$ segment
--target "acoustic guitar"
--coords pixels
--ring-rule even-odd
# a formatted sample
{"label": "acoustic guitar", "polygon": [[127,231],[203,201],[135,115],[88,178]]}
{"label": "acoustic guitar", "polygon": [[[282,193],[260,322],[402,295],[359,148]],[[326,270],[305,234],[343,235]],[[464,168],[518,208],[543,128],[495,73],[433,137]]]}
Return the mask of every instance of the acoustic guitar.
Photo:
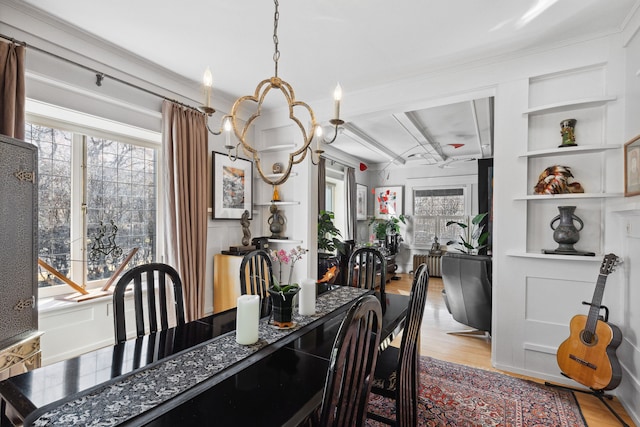
{"label": "acoustic guitar", "polygon": [[601,304],[607,277],[613,270],[618,259],[615,254],[607,254],[602,263],[597,281],[588,316],[580,315],[574,316],[570,323],[570,336],[559,347],[557,353],[557,362],[563,374],[585,386],[595,390],[611,390],[618,386],[621,380],[621,368],[616,355],[616,350],[623,338],[620,329],[616,326],[603,320],[600,315]]}

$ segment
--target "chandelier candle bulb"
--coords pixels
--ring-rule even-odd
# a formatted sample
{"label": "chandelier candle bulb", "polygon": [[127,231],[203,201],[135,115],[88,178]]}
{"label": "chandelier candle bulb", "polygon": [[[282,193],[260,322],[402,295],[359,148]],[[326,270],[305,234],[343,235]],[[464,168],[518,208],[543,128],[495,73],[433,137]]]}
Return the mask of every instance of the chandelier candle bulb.
{"label": "chandelier candle bulb", "polygon": [[339,83],[338,83],[334,91],[334,118],[339,121],[340,111],[340,104],[342,96],[342,89]]}
{"label": "chandelier candle bulb", "polygon": [[237,300],[236,338],[236,343],[243,345],[248,345],[253,344],[258,341],[259,318],[260,312],[260,297],[257,295],[241,295]]}
{"label": "chandelier candle bulb", "polygon": [[316,129],[316,151],[319,151],[320,149],[320,142],[322,138],[323,132],[322,128],[319,124]]}
{"label": "chandelier candle bulb", "polygon": [[224,121],[225,141],[225,148],[229,149],[233,149],[233,147],[230,142],[231,134],[231,120],[232,119],[228,118]]}
{"label": "chandelier candle bulb", "polygon": [[208,66],[204,73],[203,77],[203,81],[205,97],[205,107],[210,107],[210,100],[213,82],[213,79],[211,71],[209,67]]}
{"label": "chandelier candle bulb", "polygon": [[298,297],[299,297],[299,314],[304,316],[315,315],[316,293],[316,281],[310,278],[302,280],[301,287]]}

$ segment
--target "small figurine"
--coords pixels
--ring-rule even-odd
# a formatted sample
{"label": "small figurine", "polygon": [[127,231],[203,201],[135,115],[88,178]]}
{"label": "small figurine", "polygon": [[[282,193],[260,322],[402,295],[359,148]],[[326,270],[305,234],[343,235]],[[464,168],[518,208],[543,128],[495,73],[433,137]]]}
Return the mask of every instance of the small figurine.
{"label": "small figurine", "polygon": [[250,224],[249,216],[249,212],[250,211],[246,210],[242,214],[240,223],[241,223],[243,233],[242,244],[244,246],[248,246],[250,243],[251,239]]}
{"label": "small figurine", "polygon": [[438,255],[442,253],[441,248],[441,246],[438,241],[438,237],[436,236],[434,236],[434,241],[432,245],[429,253],[432,255]]}

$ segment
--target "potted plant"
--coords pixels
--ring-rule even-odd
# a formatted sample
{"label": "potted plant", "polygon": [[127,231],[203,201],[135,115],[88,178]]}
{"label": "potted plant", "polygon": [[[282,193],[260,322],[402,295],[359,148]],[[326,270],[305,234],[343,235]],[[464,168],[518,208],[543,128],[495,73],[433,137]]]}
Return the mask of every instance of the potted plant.
{"label": "potted plant", "polygon": [[458,241],[452,240],[446,243],[448,245],[456,245],[455,249],[463,253],[470,254],[477,254],[488,246],[489,231],[485,231],[485,225],[481,223],[489,213],[480,213],[472,218],[470,224],[468,222],[448,221],[445,226],[455,225],[461,228],[461,233]]}
{"label": "potted plant", "polygon": [[404,215],[399,215],[398,217],[390,216],[389,219],[383,219],[375,218],[370,221],[369,225],[373,225],[373,232],[377,240],[385,241],[387,235],[393,235],[400,232],[400,222],[406,225],[406,219]]}
{"label": "potted plant", "polygon": [[[266,290],[269,292],[272,306],[273,323],[276,327],[283,328],[289,328],[294,326],[293,317],[293,300],[296,294],[300,291],[300,287],[297,283],[293,283],[293,272],[295,263],[303,257],[309,250],[298,247],[292,249],[288,252],[283,249],[278,251],[270,250],[270,256],[273,262],[279,262],[279,269],[278,278],[273,277],[273,285]],[[287,284],[282,282],[282,273],[285,265],[290,265],[288,280]]]}
{"label": "potted plant", "polygon": [[[336,227],[333,221],[335,217],[333,212],[322,210],[319,215],[318,220],[318,279],[323,281],[323,283],[335,283],[338,277],[339,269],[339,260],[336,252],[340,253],[344,253],[344,243],[337,237],[342,237],[340,230]],[[325,276],[329,273],[328,277]]]}

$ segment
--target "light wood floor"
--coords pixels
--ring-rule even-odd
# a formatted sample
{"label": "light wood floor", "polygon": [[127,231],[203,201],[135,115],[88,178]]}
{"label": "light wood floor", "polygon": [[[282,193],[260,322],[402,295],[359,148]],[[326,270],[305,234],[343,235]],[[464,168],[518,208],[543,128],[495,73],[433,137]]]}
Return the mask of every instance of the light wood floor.
{"label": "light wood floor", "polygon": [[[447,334],[448,331],[464,331],[470,328],[455,321],[445,307],[441,294],[443,287],[441,278],[430,278],[427,300],[421,332],[421,354],[442,360],[494,371],[499,371],[491,366],[491,346],[490,339]],[[620,427],[620,423],[597,398],[583,393],[576,393],[582,412],[589,427]],[[408,295],[413,277],[407,274],[398,274],[401,280],[392,280],[386,284],[386,291],[390,293],[399,293]],[[609,402],[630,426],[636,426],[615,398]],[[529,378],[536,381],[545,382],[534,378]],[[399,339],[394,343],[399,345]],[[513,375],[507,372],[502,373]]]}

